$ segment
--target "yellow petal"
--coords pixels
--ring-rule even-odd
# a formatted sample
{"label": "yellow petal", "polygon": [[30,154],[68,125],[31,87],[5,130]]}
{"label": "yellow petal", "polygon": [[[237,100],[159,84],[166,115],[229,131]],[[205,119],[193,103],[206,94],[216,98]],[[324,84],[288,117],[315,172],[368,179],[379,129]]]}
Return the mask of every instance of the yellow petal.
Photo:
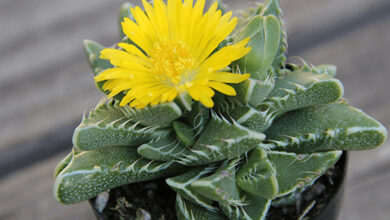
{"label": "yellow petal", "polygon": [[206,96],[202,96],[199,101],[205,106],[209,108],[212,108],[214,105],[214,103],[211,98]]}
{"label": "yellow petal", "polygon": [[230,83],[240,83],[244,81],[250,77],[250,74],[237,74],[225,72],[220,72],[216,73],[210,74],[208,78],[211,80],[219,82]]}
{"label": "yellow petal", "polygon": [[234,88],[226,84],[218,82],[209,82],[208,85],[214,89],[224,94],[231,96],[235,96],[236,94],[236,92]]}

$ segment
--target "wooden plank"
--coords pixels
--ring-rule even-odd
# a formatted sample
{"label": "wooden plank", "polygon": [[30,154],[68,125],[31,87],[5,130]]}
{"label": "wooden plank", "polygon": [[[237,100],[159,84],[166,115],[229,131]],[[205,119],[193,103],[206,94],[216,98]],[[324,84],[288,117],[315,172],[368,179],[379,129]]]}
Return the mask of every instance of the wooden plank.
{"label": "wooden plank", "polygon": [[52,220],[85,219],[95,219],[87,201],[79,204],[67,206],[62,205],[56,202],[52,194],[53,180],[52,172],[55,166],[65,154],[61,152],[61,154],[40,163],[31,167],[26,168],[15,173],[0,181],[0,219],[14,220],[27,219]]}
{"label": "wooden plank", "polygon": [[2,69],[0,76],[0,94],[10,94],[0,98],[1,105],[0,118],[1,124],[8,124],[0,129],[1,148],[22,140],[26,140],[37,135],[43,134],[62,124],[68,123],[80,117],[82,111],[89,106],[84,103],[95,103],[100,95],[95,89],[91,74],[83,53],[82,42],[84,38],[93,38],[110,46],[117,38],[116,32],[118,27],[116,21],[117,11],[122,1],[118,0],[108,2],[103,0],[81,1],[74,0],[68,1],[53,1],[35,0],[33,1],[13,1],[0,8],[0,20],[3,32],[0,38],[0,49],[5,52],[0,54],[0,65]]}

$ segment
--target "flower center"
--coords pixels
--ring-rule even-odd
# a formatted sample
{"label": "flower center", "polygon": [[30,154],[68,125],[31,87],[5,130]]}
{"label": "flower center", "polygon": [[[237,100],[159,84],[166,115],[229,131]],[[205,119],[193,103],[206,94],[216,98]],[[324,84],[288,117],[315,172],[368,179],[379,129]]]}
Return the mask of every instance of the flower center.
{"label": "flower center", "polygon": [[186,43],[178,41],[177,42],[171,41],[161,41],[155,43],[151,54],[150,55],[151,61],[156,72],[160,73],[158,77],[169,82],[174,86],[179,87],[188,86],[188,82],[190,82],[193,74],[194,69],[198,66],[195,58],[190,51]]}

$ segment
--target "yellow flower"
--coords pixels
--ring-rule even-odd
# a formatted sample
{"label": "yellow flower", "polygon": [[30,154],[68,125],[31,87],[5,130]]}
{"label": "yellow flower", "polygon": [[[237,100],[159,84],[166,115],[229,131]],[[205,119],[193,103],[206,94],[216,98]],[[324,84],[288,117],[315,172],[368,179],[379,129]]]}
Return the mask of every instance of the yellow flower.
{"label": "yellow flower", "polygon": [[109,60],[115,67],[104,71],[94,78],[97,82],[104,81],[103,89],[110,91],[109,98],[122,92],[126,94],[119,105],[124,106],[130,103],[131,107],[140,108],[161,103],[173,101],[177,96],[188,93],[194,100],[199,101],[206,107],[213,107],[212,98],[215,94],[214,90],[230,96],[236,95],[235,89],[226,83],[240,83],[248,78],[250,74],[236,74],[222,71],[233,61],[238,60],[249,52],[250,48],[246,46],[249,39],[225,47],[213,53],[218,46],[233,30],[237,23],[237,17],[232,18],[232,11],[222,15],[221,11],[217,10],[218,6],[215,2],[204,15],[205,0],[198,0],[194,5],[192,0],[168,0],[167,4],[160,0],[154,0],[153,6],[145,0],[143,0],[144,11],[138,7],[130,8],[135,21],[125,18],[122,24],[123,31],[126,35],[135,45],[122,42],[117,45],[124,50],[108,48],[101,51],[101,58]]}

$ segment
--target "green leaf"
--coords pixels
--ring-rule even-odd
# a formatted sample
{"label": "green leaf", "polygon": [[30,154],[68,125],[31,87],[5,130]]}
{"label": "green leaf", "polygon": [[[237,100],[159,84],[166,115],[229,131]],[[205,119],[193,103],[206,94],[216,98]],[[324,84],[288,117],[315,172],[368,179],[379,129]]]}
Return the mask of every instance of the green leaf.
{"label": "green leaf", "polygon": [[182,109],[185,109],[187,111],[191,111],[192,109],[193,101],[191,96],[187,93],[185,94],[181,94],[174,100],[177,105]]}
{"label": "green leaf", "polygon": [[196,132],[196,136],[198,136],[204,129],[207,125],[210,119],[210,109],[206,107],[203,106],[200,102],[196,102],[193,106],[191,111],[186,114],[184,120],[188,123],[194,128]]}
{"label": "green leaf", "polygon": [[297,70],[277,79],[274,89],[267,100],[262,103],[259,108],[271,115],[276,118],[289,111],[311,106],[330,103],[339,100],[343,95],[343,86],[340,81],[327,74],[317,74],[310,72],[306,72],[299,70]]}
{"label": "green leaf", "polygon": [[237,93],[236,99],[240,101],[242,103],[248,103],[252,106],[256,107],[264,101],[272,91],[274,87],[275,83],[275,82],[272,76],[269,77],[263,81],[252,79],[250,78],[243,82],[242,83],[233,85]]}
{"label": "green leaf", "polygon": [[274,15],[275,16],[279,19],[280,19],[281,9],[278,0],[265,0],[264,2],[264,6],[263,6],[261,14],[264,16],[270,15]]}
{"label": "green leaf", "polygon": [[371,149],[381,145],[385,140],[387,136],[387,132],[384,126],[360,110],[352,107],[344,103],[333,103],[331,104],[307,108],[288,113],[278,120],[276,120],[270,128],[266,131],[267,137],[267,142],[271,144],[279,150],[302,153],[317,152],[331,150],[358,150]]}
{"label": "green leaf", "polygon": [[[89,40],[84,40],[84,49],[91,67],[95,76],[99,75],[102,71],[114,67],[110,62],[109,60],[101,59],[100,58],[100,53],[104,48],[105,47],[96,42]],[[108,94],[108,92],[103,90],[103,84],[106,82],[104,81],[101,82],[97,82],[96,85],[99,90],[106,94]]]}
{"label": "green leaf", "polygon": [[200,207],[192,203],[185,200],[178,194],[177,193],[176,202],[176,213],[178,220],[226,220],[226,217],[222,214],[218,212],[213,212],[206,209]]}
{"label": "green leaf", "polygon": [[188,150],[177,162],[190,166],[207,164],[223,160],[229,158],[234,158],[258,146],[265,138],[264,134],[256,132],[242,126],[235,122],[231,123],[224,118],[219,116],[213,112],[211,119],[206,129],[202,133],[193,147]]}
{"label": "green leaf", "polygon": [[278,197],[284,196],[301,188],[312,185],[316,179],[317,179],[321,176],[331,167],[338,161],[343,151],[332,151],[320,153],[306,154],[299,154],[275,151],[269,151],[268,154],[268,158],[274,166],[276,170],[276,176],[279,190]]}
{"label": "green leaf", "polygon": [[283,19],[282,21],[280,14],[281,16],[282,11],[280,7],[279,2],[278,0],[267,0],[264,2],[264,6],[260,14],[264,16],[270,15],[274,15],[278,20],[280,24],[281,28],[281,32],[279,46],[272,65],[277,75],[281,75],[281,69],[285,67],[286,61],[287,60],[286,55],[288,45],[287,42],[287,34],[284,28],[283,29],[284,24]]}
{"label": "green leaf", "polygon": [[267,214],[271,204],[271,200],[266,199],[246,192],[242,192],[243,196],[245,197],[244,206],[231,206],[221,203],[220,202],[220,207],[225,214],[231,220],[262,220],[266,219]]}
{"label": "green leaf", "polygon": [[110,147],[92,151],[86,151],[74,155],[68,166],[60,172],[55,181],[54,188],[54,193],[57,200],[64,204],[68,204],[80,202],[91,198],[105,191],[122,185],[165,177],[176,174],[182,170],[181,166],[172,162],[157,162],[144,159],[136,153],[136,149],[127,147]]}
{"label": "green leaf", "polygon": [[269,111],[261,111],[248,105],[244,106],[238,107],[230,111],[229,111],[227,115],[231,116],[235,121],[241,125],[253,130],[257,132],[264,132],[272,123],[274,119],[275,115],[269,113]]}
{"label": "green leaf", "polygon": [[220,112],[223,113],[242,105],[242,101],[241,103],[235,96],[226,96],[225,94],[217,92],[214,96],[213,99],[213,100],[215,104],[212,110],[216,112]]}
{"label": "green leaf", "polygon": [[134,20],[132,13],[131,15],[130,7],[133,7],[133,4],[129,2],[126,2],[125,4],[124,2],[120,8],[119,17],[119,24],[120,36],[122,40],[126,36],[123,32],[121,24],[121,22],[123,22],[125,17],[130,18],[132,20]]}
{"label": "green leaf", "polygon": [[219,169],[211,176],[201,178],[191,183],[191,188],[203,196],[220,203],[225,203],[231,205],[241,204],[242,200],[239,195],[238,189],[236,185],[236,167],[238,163],[238,159],[234,159],[224,165]]}
{"label": "green leaf", "polygon": [[166,161],[170,161],[179,158],[186,149],[186,146],[179,140],[175,136],[171,135],[167,135],[159,138],[146,144],[141,145],[137,150],[138,154],[139,154],[146,158],[151,160]]}
{"label": "green leaf", "polygon": [[281,35],[280,24],[277,18],[273,15],[263,16],[259,15],[252,18],[248,23],[239,36],[237,42],[248,37],[251,39],[247,45],[253,49],[245,56],[239,60],[239,64],[241,72],[247,72],[251,74],[251,78],[256,79],[260,79],[264,80],[267,78],[268,70],[270,69],[278,50]]}
{"label": "green leaf", "polygon": [[320,72],[321,73],[325,73],[330,75],[334,77],[335,75],[336,77],[337,71],[337,67],[334,65],[320,65],[322,66],[318,66],[317,68]]}
{"label": "green leaf", "polygon": [[73,136],[73,143],[76,148],[82,150],[94,150],[102,147],[115,146],[137,146],[150,141],[155,138],[167,135],[169,131],[158,126],[149,127],[145,127],[133,122],[124,115],[120,107],[112,100],[107,103],[106,101],[102,100],[95,109],[91,111],[88,117],[84,117],[80,125],[75,130]]}
{"label": "green leaf", "polygon": [[73,156],[73,151],[71,152],[60,161],[57,165],[53,173],[54,177],[57,177],[60,172],[67,167],[71,160],[72,160]]}
{"label": "green leaf", "polygon": [[178,105],[173,102],[168,103],[164,103],[153,106],[149,106],[141,109],[136,109],[131,107],[127,105],[119,108],[126,117],[136,122],[146,126],[165,125],[169,124],[173,121],[181,116],[182,112]]}
{"label": "green leaf", "polygon": [[276,176],[277,174],[275,168],[271,162],[267,157],[266,151],[263,148],[259,147],[254,149],[250,155],[249,159],[246,163],[242,164],[237,174],[237,183],[240,188],[252,194],[268,199],[274,199],[278,194],[278,182]]}
{"label": "green leaf", "polygon": [[186,146],[191,146],[194,144],[195,140],[195,134],[196,136],[194,129],[190,126],[182,122],[176,121],[174,121],[173,124],[174,131],[175,131],[177,136],[182,143]]}
{"label": "green leaf", "polygon": [[216,207],[212,206],[213,202],[214,201],[204,196],[203,196],[194,190],[191,186],[192,183],[202,177],[209,174],[215,170],[215,166],[211,166],[207,167],[198,167],[194,168],[187,172],[179,176],[168,178],[166,181],[168,185],[182,197],[191,202],[210,211],[216,211]]}

